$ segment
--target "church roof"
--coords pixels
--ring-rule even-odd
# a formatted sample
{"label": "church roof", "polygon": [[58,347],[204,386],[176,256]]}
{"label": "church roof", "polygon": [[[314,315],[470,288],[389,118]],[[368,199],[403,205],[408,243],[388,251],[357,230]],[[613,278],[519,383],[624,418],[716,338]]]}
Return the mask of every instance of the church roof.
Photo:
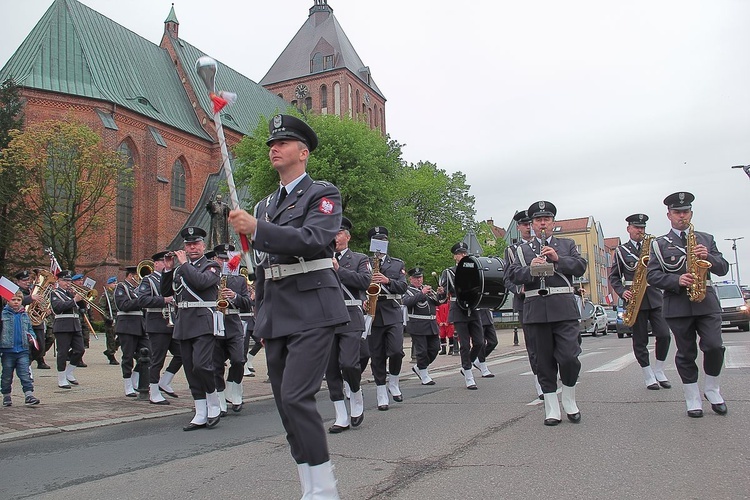
{"label": "church roof", "polygon": [[[0,72],[0,81],[12,76],[20,86],[100,100],[123,107],[206,140],[212,140],[200,124],[171,58],[166,50],[131,31],[76,0],[55,0]],[[236,103],[225,109],[230,116],[223,125],[243,134],[254,131],[260,115],[270,116],[277,110],[287,108],[287,103],[230,68],[219,64],[216,86],[218,90],[228,90],[238,93],[239,97]],[[178,38],[175,46],[203,108],[213,115],[205,87],[193,70],[195,60],[204,53]],[[177,23],[173,9],[166,20]]]}
{"label": "church roof", "polygon": [[[379,95],[385,98],[371,77],[369,67],[365,66],[348,38],[333,13],[333,9],[327,4],[327,0],[315,0],[315,5],[311,8],[309,17],[286,47],[266,74],[260,81],[260,85],[268,85],[298,78],[320,72],[347,69]],[[322,52],[322,56],[333,55],[333,63],[331,68],[321,69],[317,71],[311,71],[311,58],[317,52]]]}

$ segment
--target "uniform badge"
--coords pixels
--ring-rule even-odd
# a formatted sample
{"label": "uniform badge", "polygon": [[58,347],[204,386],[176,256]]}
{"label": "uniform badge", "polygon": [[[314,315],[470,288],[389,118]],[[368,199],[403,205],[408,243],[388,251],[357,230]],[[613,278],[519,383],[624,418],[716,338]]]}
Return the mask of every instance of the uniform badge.
{"label": "uniform badge", "polygon": [[545,206],[545,202],[544,201],[540,201],[538,204],[538,206],[540,210],[544,210]]}
{"label": "uniform badge", "polygon": [[273,120],[273,124],[274,128],[280,128],[282,125],[282,117],[279,113],[279,115],[274,116]]}
{"label": "uniform badge", "polygon": [[193,227],[189,227],[187,230],[187,231],[189,235],[193,235],[194,233],[194,229]]}
{"label": "uniform badge", "polygon": [[684,192],[680,192],[678,195],[679,200],[681,203],[684,202],[685,197],[685,193]]}
{"label": "uniform badge", "polygon": [[121,289],[123,288],[118,288],[116,293],[118,296],[122,296],[124,293],[125,292]]}
{"label": "uniform badge", "polygon": [[319,207],[320,212],[329,215],[333,213],[334,207],[334,203],[329,199],[325,197],[321,199]]}

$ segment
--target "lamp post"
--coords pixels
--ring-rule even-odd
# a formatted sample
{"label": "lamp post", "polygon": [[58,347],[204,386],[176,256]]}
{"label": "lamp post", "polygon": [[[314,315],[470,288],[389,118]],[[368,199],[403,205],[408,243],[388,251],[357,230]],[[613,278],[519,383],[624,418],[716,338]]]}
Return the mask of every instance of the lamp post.
{"label": "lamp post", "polygon": [[734,169],[734,168],[743,169],[743,170],[750,178],[750,165],[737,165],[730,167]]}
{"label": "lamp post", "polygon": [[737,280],[736,280],[738,285],[741,285],[740,272],[737,255],[737,251],[736,242],[738,240],[744,239],[744,237],[738,237],[736,238],[725,238],[725,240],[734,242],[733,243],[732,250],[734,251],[735,261],[735,266],[736,270]]}

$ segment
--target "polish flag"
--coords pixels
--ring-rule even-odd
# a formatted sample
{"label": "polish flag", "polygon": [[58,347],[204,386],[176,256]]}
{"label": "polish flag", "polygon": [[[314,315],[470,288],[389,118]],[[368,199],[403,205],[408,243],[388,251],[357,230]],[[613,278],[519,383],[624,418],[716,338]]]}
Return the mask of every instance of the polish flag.
{"label": "polish flag", "polygon": [[10,280],[3,276],[0,276],[0,296],[5,299],[9,301],[15,294],[19,289],[17,285]]}
{"label": "polish flag", "polygon": [[613,297],[611,293],[609,293],[605,298],[606,302],[611,305],[613,302]]}
{"label": "polish flag", "polygon": [[57,276],[62,269],[61,268],[56,258],[53,257],[51,260],[50,272],[55,276]]}

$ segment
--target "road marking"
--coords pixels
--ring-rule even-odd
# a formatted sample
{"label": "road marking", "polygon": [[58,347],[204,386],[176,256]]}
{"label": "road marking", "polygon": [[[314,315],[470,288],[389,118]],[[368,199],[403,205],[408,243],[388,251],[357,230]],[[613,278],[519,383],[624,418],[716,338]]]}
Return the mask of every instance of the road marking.
{"label": "road marking", "polygon": [[725,368],[745,368],[750,367],[750,347],[742,345],[736,346],[726,346],[725,358],[724,363]]}
{"label": "road marking", "polygon": [[600,367],[587,371],[587,373],[620,371],[621,370],[630,364],[636,361],[635,355],[631,352],[627,354],[602,365]]}

